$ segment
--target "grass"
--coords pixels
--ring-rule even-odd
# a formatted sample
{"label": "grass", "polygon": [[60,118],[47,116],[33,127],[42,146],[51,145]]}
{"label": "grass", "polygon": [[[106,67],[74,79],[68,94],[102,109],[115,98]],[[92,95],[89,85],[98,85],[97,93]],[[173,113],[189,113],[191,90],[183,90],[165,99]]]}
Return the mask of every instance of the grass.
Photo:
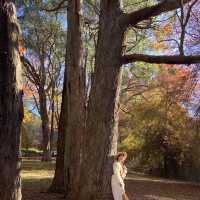
{"label": "grass", "polygon": [[166,179],[158,178],[153,177],[135,173],[130,173],[126,181],[127,191],[130,197],[134,197],[129,199],[140,200],[200,200],[200,185],[195,183],[180,181]]}
{"label": "grass", "polygon": [[30,151],[38,153],[42,153],[42,150],[40,150],[37,148],[32,147],[27,149],[25,148],[20,149],[23,151]]}
{"label": "grass", "polygon": [[[180,181],[157,178],[135,173],[130,173],[126,180],[126,187],[127,193],[131,200],[200,200],[200,185],[198,184],[184,182]],[[54,173],[55,161],[49,162],[41,162],[39,158],[27,158],[23,159],[22,180],[23,186],[22,190],[23,196],[23,200],[61,200],[63,196],[62,195],[50,194],[46,192],[51,183],[52,179]]]}
{"label": "grass", "polygon": [[22,168],[22,188],[23,200],[58,200],[62,197],[60,195],[52,194],[50,194],[46,192],[50,185],[54,174],[55,161],[49,162],[41,162],[41,158],[25,158],[23,159]]}

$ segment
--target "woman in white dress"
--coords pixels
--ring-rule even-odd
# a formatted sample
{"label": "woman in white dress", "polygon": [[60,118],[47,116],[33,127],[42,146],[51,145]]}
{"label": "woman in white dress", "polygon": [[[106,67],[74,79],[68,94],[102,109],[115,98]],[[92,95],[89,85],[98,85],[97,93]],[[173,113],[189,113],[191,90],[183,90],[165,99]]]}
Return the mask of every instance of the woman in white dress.
{"label": "woman in white dress", "polygon": [[[125,161],[127,157],[127,153],[125,152],[121,152],[117,154],[116,159],[113,164],[113,173],[111,181],[112,191],[114,199],[115,200],[119,200],[128,199],[127,195],[126,197],[125,189],[124,178],[125,178],[127,173],[127,169],[125,165],[124,166],[124,161]],[[123,197],[124,195],[124,199]]]}

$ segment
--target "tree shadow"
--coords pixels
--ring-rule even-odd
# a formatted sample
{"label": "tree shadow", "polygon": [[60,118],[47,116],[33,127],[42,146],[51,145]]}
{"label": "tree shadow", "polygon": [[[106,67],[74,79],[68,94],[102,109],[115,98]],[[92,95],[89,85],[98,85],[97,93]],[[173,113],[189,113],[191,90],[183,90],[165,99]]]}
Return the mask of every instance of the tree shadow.
{"label": "tree shadow", "polygon": [[163,179],[159,179],[150,177],[131,176],[133,177],[128,177],[126,181],[126,189],[128,194],[130,198],[130,200],[199,200],[200,198],[200,185],[196,184],[193,184],[185,182],[180,182],[172,180],[173,181]]}

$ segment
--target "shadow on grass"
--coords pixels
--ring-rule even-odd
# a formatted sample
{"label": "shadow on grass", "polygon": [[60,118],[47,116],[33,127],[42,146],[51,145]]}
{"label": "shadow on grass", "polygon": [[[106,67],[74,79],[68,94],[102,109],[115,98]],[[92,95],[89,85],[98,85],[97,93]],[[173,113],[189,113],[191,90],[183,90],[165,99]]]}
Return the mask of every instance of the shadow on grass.
{"label": "shadow on grass", "polygon": [[51,183],[53,177],[55,164],[55,161],[49,162],[41,162],[40,158],[24,158],[22,162],[22,190],[23,200],[58,200],[62,199],[63,195],[53,194],[47,193],[47,191]]}
{"label": "shadow on grass", "polygon": [[189,184],[181,182],[180,183],[178,182],[153,178],[155,179],[144,177],[128,177],[126,181],[126,189],[128,194],[130,198],[130,200],[199,200],[200,198],[200,186],[196,184]]}
{"label": "shadow on grass", "polygon": [[[126,189],[130,200],[200,200],[200,185],[198,184],[189,183],[181,181],[171,180],[147,176],[140,174],[131,172],[129,175],[125,182],[126,182]],[[50,185],[53,177],[54,172],[55,162],[41,162],[40,158],[29,158],[23,159],[22,168],[22,181],[23,185],[22,190],[23,196],[23,200],[59,200],[63,199],[63,195],[52,194],[46,193],[46,192]]]}
{"label": "shadow on grass", "polygon": [[33,179],[29,178],[23,178],[22,181],[22,188],[25,190],[29,190],[41,192],[45,192],[47,190],[51,183],[52,179],[53,178],[36,178],[38,179],[32,178]]}
{"label": "shadow on grass", "polygon": [[34,170],[54,170],[55,164],[55,159],[49,162],[41,162],[41,158],[37,157],[35,158],[23,158],[22,165],[22,170],[31,170],[29,171]]}
{"label": "shadow on grass", "polygon": [[33,179],[24,178],[22,181],[22,190],[23,200],[61,200],[63,199],[63,195],[61,194],[56,194],[48,193],[47,190],[51,184],[52,178],[43,178],[37,179],[33,178]]}

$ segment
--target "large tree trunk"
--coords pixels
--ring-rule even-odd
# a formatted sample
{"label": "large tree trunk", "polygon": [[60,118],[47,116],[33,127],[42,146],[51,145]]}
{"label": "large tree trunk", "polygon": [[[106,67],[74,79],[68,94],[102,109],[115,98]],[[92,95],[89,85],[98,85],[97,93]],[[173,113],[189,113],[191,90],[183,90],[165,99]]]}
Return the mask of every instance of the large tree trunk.
{"label": "large tree trunk", "polygon": [[85,125],[85,78],[83,64],[83,51],[81,34],[82,30],[82,20],[80,14],[81,9],[81,5],[80,0],[69,0],[68,3],[68,28],[66,50],[66,64],[62,100],[61,113],[60,117],[59,126],[58,141],[57,146],[58,154],[56,162],[56,169],[54,178],[51,186],[49,191],[60,192],[64,191],[68,199],[77,199],[79,188],[80,170],[81,154],[82,138],[84,133]]}
{"label": "large tree trunk", "polygon": [[23,117],[23,112],[22,93],[20,90],[20,80],[21,64],[19,52],[19,45],[20,29],[17,20],[15,6],[12,1],[0,0],[0,142],[1,140],[0,149],[0,200],[21,200],[21,185],[20,170],[21,166],[20,155],[20,132],[21,124]]}
{"label": "large tree trunk", "polygon": [[42,148],[43,150],[42,161],[49,161],[51,160],[50,143],[50,138],[49,121],[47,108],[46,101],[46,95],[45,90],[42,85],[39,89],[39,98],[40,112],[42,124],[42,137],[43,135],[42,142]]}
{"label": "large tree trunk", "polygon": [[98,38],[98,42],[96,54],[95,68],[89,101],[86,128],[86,136],[84,140],[84,160],[81,175],[81,185],[80,200],[113,199],[111,191],[112,162],[113,162],[112,156],[116,154],[117,150],[118,128],[118,120],[119,98],[121,75],[121,64],[120,59],[122,54],[125,35],[125,31],[118,22],[119,17],[122,13],[120,6],[120,1],[101,0],[100,28]]}
{"label": "large tree trunk", "polygon": [[83,23],[81,15],[82,0],[69,0],[68,3],[68,22],[67,45],[66,63],[67,75],[66,87],[67,91],[67,126],[65,142],[65,176],[65,185],[66,189],[67,199],[76,199],[79,192],[80,172],[81,159],[81,155],[82,141],[85,129],[85,75],[83,57],[83,43],[81,34],[82,34]]}

